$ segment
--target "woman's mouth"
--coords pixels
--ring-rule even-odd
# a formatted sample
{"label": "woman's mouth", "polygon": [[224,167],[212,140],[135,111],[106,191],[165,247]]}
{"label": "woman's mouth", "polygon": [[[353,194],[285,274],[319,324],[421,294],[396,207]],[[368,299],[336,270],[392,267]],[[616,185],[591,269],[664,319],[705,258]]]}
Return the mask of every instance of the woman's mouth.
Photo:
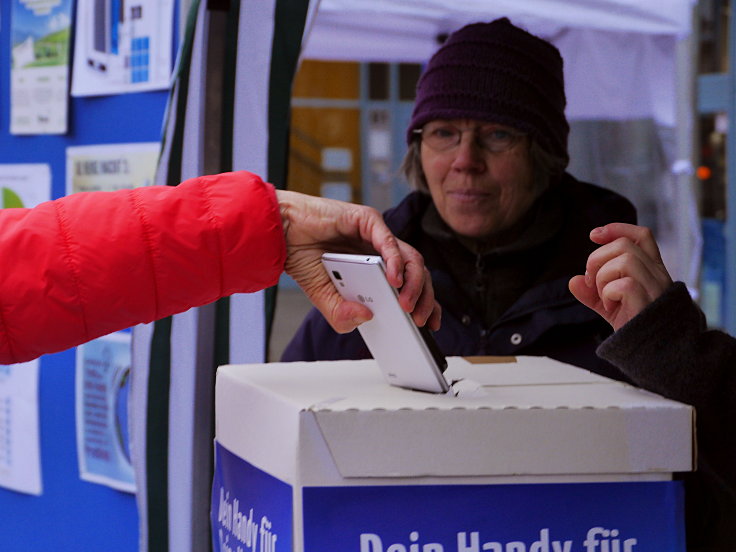
{"label": "woman's mouth", "polygon": [[447,196],[456,201],[463,202],[475,202],[484,200],[489,198],[491,194],[489,192],[476,189],[455,189],[447,192]]}

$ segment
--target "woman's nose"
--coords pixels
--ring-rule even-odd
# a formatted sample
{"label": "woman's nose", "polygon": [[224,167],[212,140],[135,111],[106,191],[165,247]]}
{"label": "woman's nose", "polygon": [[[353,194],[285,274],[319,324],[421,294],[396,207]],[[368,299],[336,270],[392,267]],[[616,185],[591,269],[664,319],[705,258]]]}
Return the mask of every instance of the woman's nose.
{"label": "woman's nose", "polygon": [[460,143],[456,147],[454,151],[455,155],[452,166],[455,170],[482,170],[485,166],[484,150],[479,144],[473,132],[466,132],[462,134]]}

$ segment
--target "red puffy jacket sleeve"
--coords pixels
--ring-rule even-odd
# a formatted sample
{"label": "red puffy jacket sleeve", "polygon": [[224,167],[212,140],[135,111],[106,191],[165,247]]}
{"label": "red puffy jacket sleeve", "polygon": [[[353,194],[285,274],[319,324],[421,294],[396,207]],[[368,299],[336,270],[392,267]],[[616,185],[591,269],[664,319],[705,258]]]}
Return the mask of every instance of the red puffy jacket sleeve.
{"label": "red puffy jacket sleeve", "polygon": [[157,186],[111,192],[80,193],[42,204],[32,209],[0,209],[0,365],[25,361],[45,353],[56,352],[120,329],[169,316],[237,292],[252,292],[275,284],[283,268],[286,252],[279,207],[273,187],[249,172],[236,172],[190,179],[176,187]]}

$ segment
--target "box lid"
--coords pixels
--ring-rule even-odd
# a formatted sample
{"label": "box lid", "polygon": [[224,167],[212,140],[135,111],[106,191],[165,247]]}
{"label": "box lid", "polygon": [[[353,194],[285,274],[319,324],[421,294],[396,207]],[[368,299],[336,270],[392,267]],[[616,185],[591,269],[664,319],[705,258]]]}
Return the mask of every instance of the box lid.
{"label": "box lid", "polygon": [[427,394],[387,386],[374,360],[307,363],[279,363],[222,367],[218,373],[217,439],[238,455],[250,454],[255,446],[254,436],[243,432],[243,419],[256,419],[262,424],[257,461],[268,461],[269,454],[278,457],[281,470],[297,469],[301,435],[298,428],[309,417],[315,422],[342,477],[393,477],[643,473],[688,471],[692,469],[693,412],[691,407],[544,357],[519,357],[501,360],[448,358],[448,380],[460,380],[460,396]]}

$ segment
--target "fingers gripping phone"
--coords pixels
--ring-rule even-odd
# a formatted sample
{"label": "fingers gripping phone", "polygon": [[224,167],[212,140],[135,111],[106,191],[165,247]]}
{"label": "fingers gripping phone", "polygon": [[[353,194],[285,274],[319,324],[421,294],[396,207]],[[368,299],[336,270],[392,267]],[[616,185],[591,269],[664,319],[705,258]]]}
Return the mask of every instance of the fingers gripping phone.
{"label": "fingers gripping phone", "polygon": [[372,311],[374,317],[357,328],[388,383],[400,387],[436,393],[444,393],[451,389],[443,374],[447,366],[446,360],[439,350],[428,328],[418,328],[409,314],[404,311],[399,304],[397,291],[387,282],[384,264],[380,256],[324,253],[321,260],[340,295],[347,300],[362,303]]}

